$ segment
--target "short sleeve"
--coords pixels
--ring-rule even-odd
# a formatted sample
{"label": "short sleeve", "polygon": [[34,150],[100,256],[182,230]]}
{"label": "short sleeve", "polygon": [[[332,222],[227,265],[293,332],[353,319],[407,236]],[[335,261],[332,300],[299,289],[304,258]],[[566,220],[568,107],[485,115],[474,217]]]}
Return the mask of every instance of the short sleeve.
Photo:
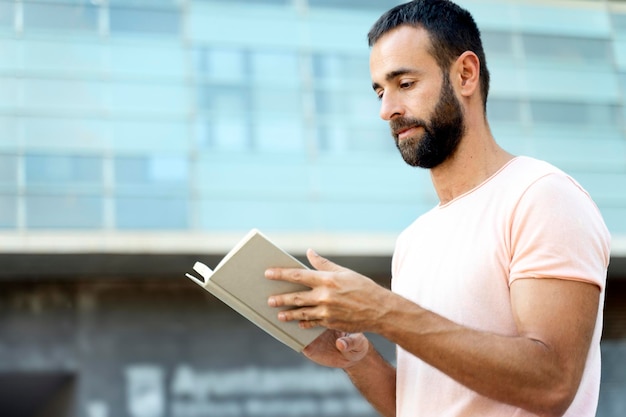
{"label": "short sleeve", "polygon": [[599,210],[586,191],[571,178],[561,173],[551,173],[540,178],[529,186],[520,198],[511,221],[511,258],[509,280],[509,285],[515,280],[525,278],[553,278],[580,281],[592,283],[604,289],[610,254],[610,236]]}

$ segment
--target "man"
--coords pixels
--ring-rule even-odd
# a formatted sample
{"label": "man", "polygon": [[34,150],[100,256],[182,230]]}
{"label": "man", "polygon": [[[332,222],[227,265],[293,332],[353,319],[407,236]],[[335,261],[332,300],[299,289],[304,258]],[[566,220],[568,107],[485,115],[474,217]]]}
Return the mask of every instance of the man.
{"label": "man", "polygon": [[[269,305],[295,307],[278,314],[282,321],[299,321],[302,328],[321,326],[330,329],[305,349],[304,355],[322,365],[343,368],[360,391],[382,415],[431,417],[460,416],[595,416],[600,380],[600,341],[605,281],[609,257],[610,237],[599,212],[587,193],[571,178],[549,164],[526,157],[514,157],[496,145],[485,116],[489,79],[478,29],[470,13],[445,0],[418,0],[391,9],[376,22],[368,35],[371,48],[370,69],[374,89],[381,102],[380,116],[389,122],[397,147],[406,163],[429,169],[440,204],[420,217],[399,236],[393,258],[391,291],[352,271],[342,268],[309,250],[307,256],[314,270],[269,269],[266,278],[304,283],[312,291],[272,296]],[[397,369],[386,362],[361,332],[378,333],[397,345]]]}

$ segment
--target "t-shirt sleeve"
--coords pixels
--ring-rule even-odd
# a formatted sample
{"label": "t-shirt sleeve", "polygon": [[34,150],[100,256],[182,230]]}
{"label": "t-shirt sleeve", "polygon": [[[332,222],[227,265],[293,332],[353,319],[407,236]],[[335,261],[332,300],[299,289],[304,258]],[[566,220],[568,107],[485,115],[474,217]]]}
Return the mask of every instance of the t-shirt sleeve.
{"label": "t-shirt sleeve", "polygon": [[519,201],[511,221],[511,259],[509,279],[509,286],[515,280],[525,278],[554,278],[587,282],[595,284],[604,289],[610,254],[610,236],[598,208],[587,193],[572,179],[564,174],[554,173],[542,177],[530,185]]}

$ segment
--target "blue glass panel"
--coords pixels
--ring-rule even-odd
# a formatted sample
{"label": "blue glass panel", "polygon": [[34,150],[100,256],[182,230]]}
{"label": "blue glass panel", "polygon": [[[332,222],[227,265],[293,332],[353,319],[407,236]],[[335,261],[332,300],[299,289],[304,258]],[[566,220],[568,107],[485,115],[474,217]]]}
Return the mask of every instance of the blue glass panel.
{"label": "blue glass panel", "polygon": [[183,157],[171,156],[117,156],[114,160],[114,176],[116,184],[121,185],[148,185],[152,184],[171,185],[187,185],[189,173],[189,160]]}
{"label": "blue glass panel", "polygon": [[251,55],[251,61],[252,75],[258,82],[262,83],[267,80],[272,81],[280,81],[281,85],[297,85],[300,78],[299,71],[298,56],[297,52],[277,51],[253,51]]}
{"label": "blue glass panel", "polygon": [[303,126],[301,122],[292,118],[275,118],[265,117],[257,120],[254,126],[254,134],[255,148],[262,151],[281,152],[288,152],[305,153],[307,149],[304,136]]}
{"label": "blue glass panel", "polygon": [[187,115],[191,104],[189,93],[186,85],[147,83],[116,83],[109,86],[111,110],[116,114],[123,115],[127,112],[134,112],[142,114],[149,112],[163,112],[168,114],[182,116]]}
{"label": "blue glass panel", "polygon": [[177,120],[169,121],[167,119],[155,117],[138,121],[128,120],[115,120],[111,122],[111,143],[113,148],[118,151],[147,153],[154,152],[183,152],[188,150],[190,146],[190,127],[187,122]]}
{"label": "blue glass panel", "polygon": [[602,126],[603,129],[611,128],[615,129],[619,128],[621,119],[619,106],[610,104],[600,104],[580,102],[535,101],[531,101],[530,106],[533,122],[539,124],[546,123],[550,124],[577,125]]}
{"label": "blue glass panel", "polygon": [[523,34],[522,39],[524,50],[529,59],[538,59],[555,61],[565,64],[600,64],[608,66],[612,64],[612,54],[609,39],[604,39],[584,38],[560,36],[552,36],[529,34]]}
{"label": "blue glass panel", "polygon": [[176,43],[169,41],[156,42],[151,40],[150,42],[143,42],[139,44],[110,43],[107,48],[109,59],[107,63],[112,74],[122,76],[140,76],[143,81],[154,79],[161,80],[165,77],[170,77],[176,80],[183,80],[188,73],[186,51]]}
{"label": "blue glass panel", "polygon": [[5,78],[0,78],[0,108],[4,108],[9,110],[17,108],[18,98],[18,87],[19,83],[18,79],[10,77]]}
{"label": "blue glass panel", "polygon": [[67,194],[63,195],[28,195],[25,197],[26,207],[26,224],[27,228],[37,229],[48,228],[82,229],[87,228],[101,228],[103,225],[103,200],[102,196],[89,196],[73,194]]}
{"label": "blue glass panel", "polygon": [[[297,117],[301,114],[302,102],[302,98],[298,89],[292,89],[272,88],[256,87],[252,93],[252,110],[258,115],[262,117],[266,115],[277,115],[289,117]],[[241,108],[243,107],[230,107],[230,112],[233,109]]]}
{"label": "blue glass panel", "polygon": [[173,9],[155,9],[151,10],[145,9],[135,9],[115,7],[110,7],[109,11],[110,15],[110,29],[112,34],[121,33],[153,34],[174,35],[179,35],[181,28],[181,14],[179,10]]}
{"label": "blue glass panel", "polygon": [[77,42],[66,42],[29,39],[23,39],[18,43],[21,54],[22,69],[35,72],[46,71],[50,76],[49,72],[53,72],[61,74],[63,78],[67,77],[68,71],[101,75],[107,73],[106,61],[104,51],[107,47],[99,43]]}
{"label": "blue glass panel", "polygon": [[14,117],[0,117],[0,150],[7,149],[13,152],[16,148],[18,143],[17,130],[17,119]]}
{"label": "blue glass panel", "polygon": [[513,33],[497,31],[481,31],[481,36],[488,63],[490,57],[496,57],[511,58],[515,56],[515,53],[513,45]]}
{"label": "blue glass panel", "polygon": [[194,56],[197,70],[202,74],[210,76],[212,80],[231,83],[238,83],[245,80],[250,72],[248,54],[243,50],[235,48],[222,48],[217,47],[213,48],[200,48],[195,51]]}
{"label": "blue glass panel", "polygon": [[75,151],[82,149],[100,152],[108,145],[108,124],[106,120],[78,118],[62,118],[22,117],[18,119],[22,129],[24,139],[23,144],[27,150],[55,149],[65,153],[69,149]]}
{"label": "blue glass panel", "polygon": [[490,122],[494,122],[521,123],[522,104],[519,100],[511,98],[512,99],[500,98],[489,98],[487,104],[487,113]]}
{"label": "blue glass panel", "polygon": [[98,12],[99,6],[94,6],[93,4],[85,3],[79,5],[63,4],[46,4],[23,2],[23,16],[24,30],[27,32],[32,29],[64,30],[67,31],[84,31],[96,33],[98,29]]}
{"label": "blue glass panel", "polygon": [[17,195],[0,194],[0,228],[15,228],[17,225]]}
{"label": "blue glass panel", "polygon": [[0,27],[5,28],[13,28],[14,22],[14,3],[12,2],[10,3],[3,1],[0,4]]}
{"label": "blue glass panel", "polygon": [[17,169],[18,163],[16,155],[12,155],[0,154],[0,186],[10,185],[17,186]]}
{"label": "blue glass panel", "polygon": [[108,107],[105,101],[106,91],[106,84],[99,82],[84,81],[75,79],[67,80],[27,79],[21,81],[23,100],[23,104],[25,108],[33,108],[44,109],[50,112],[61,110],[74,110],[84,112],[102,112]]}
{"label": "blue glass panel", "polygon": [[117,196],[115,202],[115,211],[116,227],[120,229],[185,229],[189,227],[188,210],[189,201],[185,198],[175,197],[127,197]]}
{"label": "blue glass panel", "polygon": [[60,184],[67,186],[82,185],[87,185],[101,188],[103,179],[103,161],[101,157],[95,156],[46,155],[31,155],[24,156],[25,170],[25,178],[27,186],[33,185]]}
{"label": "blue glass panel", "polygon": [[401,1],[395,0],[308,0],[309,5],[312,7],[331,7],[351,9],[353,10],[361,8],[377,10],[383,12],[401,3]]}

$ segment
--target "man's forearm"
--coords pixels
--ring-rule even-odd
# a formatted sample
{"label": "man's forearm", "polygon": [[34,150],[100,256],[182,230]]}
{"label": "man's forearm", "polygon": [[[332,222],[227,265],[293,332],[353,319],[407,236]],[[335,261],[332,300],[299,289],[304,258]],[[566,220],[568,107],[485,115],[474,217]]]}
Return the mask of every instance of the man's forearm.
{"label": "man's forearm", "polygon": [[380,414],[385,417],[395,417],[396,413],[396,369],[382,357],[376,350],[370,342],[368,352],[365,358],[353,366],[344,370],[346,372],[355,386],[361,393]]}

